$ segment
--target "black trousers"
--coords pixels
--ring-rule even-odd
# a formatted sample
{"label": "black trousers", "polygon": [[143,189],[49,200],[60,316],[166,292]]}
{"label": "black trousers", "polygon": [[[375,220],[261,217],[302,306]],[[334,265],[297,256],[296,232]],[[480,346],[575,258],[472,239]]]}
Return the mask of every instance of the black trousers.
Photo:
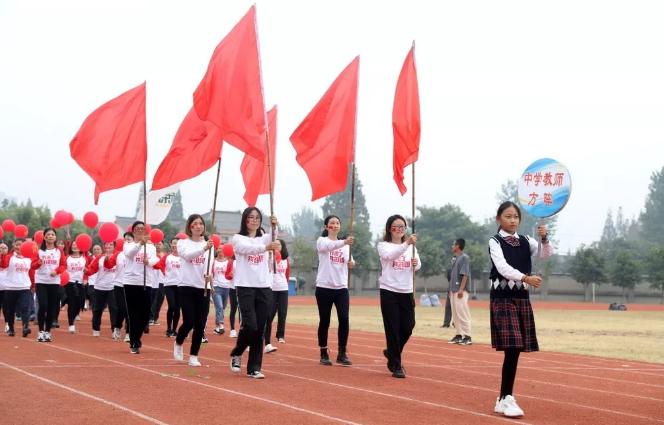
{"label": "black trousers", "polygon": [[168,306],[166,318],[167,322],[167,330],[175,331],[178,325],[180,317],[180,308],[178,292],[178,287],[174,285],[170,286],[167,286],[164,288]]}
{"label": "black trousers", "polygon": [[448,290],[446,293],[446,300],[444,310],[444,319],[443,326],[449,327],[451,323],[452,317],[451,303],[450,294]]}
{"label": "black trousers", "polygon": [[29,289],[23,290],[10,290],[0,291],[0,292],[4,292],[2,303],[2,308],[4,315],[5,322],[9,325],[10,329],[14,329],[15,317],[16,312],[20,315],[22,323],[25,328],[29,327],[29,303],[31,295],[32,295]]}
{"label": "black trousers", "polygon": [[272,291],[272,297],[273,299],[271,312],[267,322],[264,336],[264,340],[266,345],[271,343],[271,339],[272,323],[276,315],[278,314],[278,321],[277,325],[276,338],[285,338],[285,328],[288,305],[288,290],[283,291]]}
{"label": "black trousers", "polygon": [[210,306],[210,298],[209,291],[206,297],[204,289],[185,286],[178,286],[178,299],[182,310],[183,322],[177,332],[176,341],[177,345],[182,345],[189,333],[193,328],[192,340],[191,342],[190,355],[197,356],[200,348]]}
{"label": "black trousers", "polygon": [[59,323],[59,319],[60,311],[64,304],[67,300],[65,287],[58,285],[58,308],[55,312],[55,317],[54,315],[53,323]]}
{"label": "black trousers", "polygon": [[136,285],[125,285],[124,287],[128,316],[128,323],[130,338],[130,345],[133,347],[141,347],[141,338],[149,321],[150,307],[150,293],[152,288],[148,286]]}
{"label": "black trousers", "polygon": [[345,349],[347,345],[349,330],[349,292],[347,288],[339,289],[333,289],[317,287],[315,294],[318,307],[319,316],[318,339],[319,347],[323,348],[328,346],[328,334],[330,322],[332,305],[336,308],[339,325],[338,332],[338,345],[340,349]]}
{"label": "black trousers", "polygon": [[84,301],[84,288],[82,283],[69,282],[65,287],[65,291],[67,296],[67,315],[69,327],[75,325],[75,320],[76,316],[80,313],[82,306],[81,301]]}
{"label": "black trousers", "polygon": [[38,325],[40,331],[50,332],[51,326],[55,319],[60,306],[59,284],[48,284],[36,283],[36,290],[39,308],[37,314]]}
{"label": "black trousers", "polygon": [[114,290],[101,290],[95,289],[93,309],[92,328],[95,331],[100,331],[101,327],[101,321],[102,315],[106,307],[108,306],[111,326],[112,329],[115,322],[117,313],[114,299]]}
{"label": "black trousers", "polygon": [[404,348],[411,335],[415,325],[415,312],[413,298],[413,294],[409,293],[400,293],[389,291],[384,289],[380,289],[380,302],[387,346],[388,356],[391,363],[397,368],[401,368],[401,355]]}
{"label": "black trousers", "polygon": [[124,323],[128,329],[127,309],[127,305],[126,300],[124,289],[122,286],[114,286],[113,290],[114,294],[113,298],[114,308],[116,312],[115,316],[115,320],[113,322],[113,328],[122,329]]}
{"label": "black trousers", "polygon": [[153,288],[151,297],[152,299],[150,320],[158,321],[159,316],[161,308],[162,307],[165,295],[164,288],[164,284],[160,282],[158,289]]}
{"label": "black trousers", "polygon": [[[230,325],[230,329],[233,330],[235,329],[235,317],[238,310],[238,301],[237,290],[233,288],[229,289],[230,311],[229,315]],[[240,315],[238,322],[242,320]]]}
{"label": "black trousers", "polygon": [[3,307],[4,299],[4,290],[0,290],[0,310],[4,311],[4,305]]}
{"label": "black trousers", "polygon": [[263,344],[263,335],[272,303],[272,292],[270,288],[236,287],[237,296],[242,319],[239,333],[235,347],[231,352],[231,356],[241,356],[249,345],[250,349],[247,367],[247,373],[252,373],[256,371],[260,371],[262,366]]}

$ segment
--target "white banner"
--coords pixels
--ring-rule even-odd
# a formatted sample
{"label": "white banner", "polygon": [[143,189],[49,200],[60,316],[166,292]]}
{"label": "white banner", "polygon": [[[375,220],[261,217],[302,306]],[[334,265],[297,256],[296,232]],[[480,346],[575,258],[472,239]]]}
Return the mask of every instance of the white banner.
{"label": "white banner", "polygon": [[[147,194],[147,212],[146,223],[153,225],[157,225],[163,222],[167,217],[170,211],[180,186],[179,183],[166,188],[154,191],[149,191]],[[143,220],[145,203],[141,201],[137,214],[137,220]]]}

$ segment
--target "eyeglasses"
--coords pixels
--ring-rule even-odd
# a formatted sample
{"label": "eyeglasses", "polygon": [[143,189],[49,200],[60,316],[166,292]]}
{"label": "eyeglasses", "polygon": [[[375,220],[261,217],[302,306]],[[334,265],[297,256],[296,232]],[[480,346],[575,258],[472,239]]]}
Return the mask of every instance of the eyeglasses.
{"label": "eyeglasses", "polygon": [[260,219],[260,217],[256,216],[249,216],[248,215],[247,220],[259,221]]}
{"label": "eyeglasses", "polygon": [[399,226],[393,226],[392,225],[391,230],[395,231],[396,230],[404,230],[408,227],[401,225],[397,225]]}

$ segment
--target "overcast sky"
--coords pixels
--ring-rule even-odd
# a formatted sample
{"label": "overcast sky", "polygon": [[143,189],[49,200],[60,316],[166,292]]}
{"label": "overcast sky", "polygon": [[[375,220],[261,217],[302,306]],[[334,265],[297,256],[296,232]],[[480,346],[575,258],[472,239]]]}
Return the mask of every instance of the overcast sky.
{"label": "overcast sky", "polygon": [[[402,1],[283,1],[257,2],[257,15],[267,107],[278,103],[279,109],[275,211],[284,223],[305,204],[320,210],[321,202],[310,203],[311,189],[288,138],[341,70],[359,53],[361,57],[356,160],[375,233],[390,213],[410,214],[410,196],[401,197],[392,179],[392,144],[391,111],[396,80],[407,51],[415,39],[422,114],[422,140],[417,172],[417,204],[431,206],[454,203],[479,221],[496,214],[495,194],[507,179],[517,179],[528,164],[540,157],[553,157],[569,167],[573,181],[572,200],[559,216],[560,249],[565,251],[600,238],[607,209],[623,206],[626,217],[637,216],[643,206],[651,173],[664,167],[664,3],[657,1],[458,2]],[[70,157],[68,144],[86,116],[101,104],[147,79],[148,149],[148,186],[192,100],[192,93],[202,77],[214,47],[251,6],[250,1],[0,1],[0,135],[3,175],[0,191],[19,199],[73,211],[78,217],[92,208],[104,219],[133,214],[139,185],[101,194],[99,206],[93,207],[93,182]],[[219,209],[243,209],[240,152],[225,144],[222,162]],[[211,209],[214,178],[212,170],[182,185],[185,214]],[[268,209],[267,196],[259,198],[259,206]]]}

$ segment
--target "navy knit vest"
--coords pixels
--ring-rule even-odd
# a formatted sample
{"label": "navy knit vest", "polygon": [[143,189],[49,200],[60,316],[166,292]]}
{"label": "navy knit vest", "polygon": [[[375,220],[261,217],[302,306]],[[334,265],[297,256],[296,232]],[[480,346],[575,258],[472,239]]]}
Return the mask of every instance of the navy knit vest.
{"label": "navy knit vest", "polygon": [[[498,233],[492,238],[499,243],[506,261],[510,266],[529,276],[532,270],[532,261],[530,249],[530,244],[527,238],[523,235],[519,235],[520,246],[516,247],[509,244]],[[524,288],[518,289],[516,286],[510,290],[509,285],[504,288],[494,288],[492,285],[490,293],[490,298],[529,298],[529,292]],[[491,282],[496,280],[503,281],[509,280],[499,273],[495,265],[492,260],[492,266],[489,277]]]}

